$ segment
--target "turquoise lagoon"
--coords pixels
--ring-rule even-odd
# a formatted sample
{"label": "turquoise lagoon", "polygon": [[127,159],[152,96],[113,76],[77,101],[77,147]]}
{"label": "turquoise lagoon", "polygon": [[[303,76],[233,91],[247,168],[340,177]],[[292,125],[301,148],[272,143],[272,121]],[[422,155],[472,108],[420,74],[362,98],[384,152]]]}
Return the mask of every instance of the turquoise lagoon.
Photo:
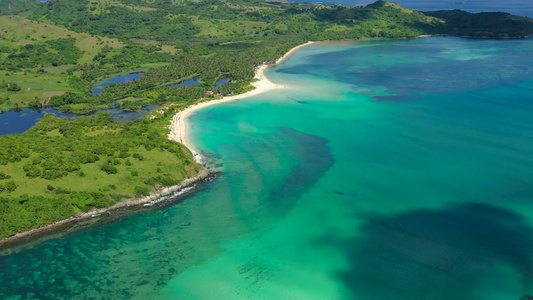
{"label": "turquoise lagoon", "polygon": [[223,172],[217,180],[202,185],[194,195],[158,211],[148,210],[114,223],[48,241],[0,257],[0,299],[414,299],[518,299],[533,292],[533,78],[533,40],[496,41],[435,37],[411,40],[372,40],[314,44],[303,48],[266,73],[271,80],[287,88],[203,109],[190,117],[191,140],[210,166]]}

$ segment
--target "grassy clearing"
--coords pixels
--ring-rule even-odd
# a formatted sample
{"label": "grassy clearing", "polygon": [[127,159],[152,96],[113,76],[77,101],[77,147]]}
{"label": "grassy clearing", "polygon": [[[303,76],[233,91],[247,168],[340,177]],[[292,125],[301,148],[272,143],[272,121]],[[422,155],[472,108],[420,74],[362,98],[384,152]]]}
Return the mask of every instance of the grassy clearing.
{"label": "grassy clearing", "polygon": [[[48,73],[55,74],[59,74],[66,73],[68,69],[69,69],[75,66],[76,65],[70,64],[66,65],[63,65],[55,67],[53,66],[48,66],[41,68],[44,70]],[[39,68],[35,68],[37,69],[31,70],[34,71],[38,71]]]}
{"label": "grassy clearing", "polygon": [[[0,74],[0,82],[1,86],[0,91],[0,99],[10,98],[1,104],[0,105],[0,109],[5,111],[14,107],[26,107],[30,101],[37,99],[41,101],[46,98],[68,91],[74,91],[74,89],[67,84],[68,79],[67,75],[40,73],[40,74],[28,72],[11,72],[11,73],[2,71]],[[22,89],[19,91],[7,91],[7,83],[13,84],[15,83]]]}
{"label": "grassy clearing", "polygon": [[278,11],[280,10],[278,6],[272,4],[266,3],[265,4],[260,6],[256,5],[247,5],[235,4],[228,2],[225,5],[231,8],[238,9],[242,9],[248,12],[255,12],[264,10],[267,11]]}
{"label": "grassy clearing", "polygon": [[175,54],[180,50],[175,47],[170,45],[162,45],[161,48],[160,52],[168,53],[173,54]]}
{"label": "grassy clearing", "polygon": [[142,39],[132,38],[131,40],[132,42],[147,45],[157,45],[160,43],[154,40],[150,40]]}
{"label": "grassy clearing", "polygon": [[105,37],[100,37],[84,33],[79,33],[60,27],[23,18],[19,16],[0,16],[0,28],[2,31],[0,45],[4,45],[17,46],[29,44],[41,43],[47,40],[53,40],[63,38],[76,38],[76,46],[81,50],[85,52],[79,63],[85,63],[92,62],[93,57],[106,45],[115,48],[121,48],[125,45],[118,40]]}
{"label": "grassy clearing", "polygon": [[523,21],[527,21],[528,22],[533,23],[533,20],[527,17],[516,16],[514,15],[510,15],[508,18],[511,20]]}
{"label": "grassy clearing", "polygon": [[[48,185],[56,187],[66,187],[75,192],[94,190],[97,186],[99,191],[104,193],[111,192],[117,193],[129,197],[134,197],[133,192],[136,186],[143,186],[145,181],[155,176],[166,174],[176,178],[181,181],[186,177],[192,177],[196,175],[196,166],[192,164],[188,165],[184,165],[175,155],[166,151],[154,150],[146,151],[143,146],[136,149],[132,149],[132,152],[138,153],[144,157],[143,161],[130,157],[125,159],[121,159],[121,164],[116,166],[118,170],[117,174],[108,174],[100,169],[103,162],[82,165],[79,171],[74,176],[68,176],[53,180],[48,180],[41,178],[30,178],[26,176],[22,166],[31,162],[31,158],[24,159],[19,162],[2,166],[2,171],[12,176],[12,180],[20,187],[8,194],[5,192],[1,195],[11,197],[18,197],[25,194],[31,196],[50,196]],[[86,133],[89,136],[95,136],[103,133],[105,130]],[[127,159],[131,162],[131,166],[125,165]],[[138,172],[137,176],[131,175],[134,171]],[[54,131],[49,133],[54,135]],[[55,134],[60,135],[56,131]]]}
{"label": "grassy clearing", "polygon": [[158,63],[151,63],[141,64],[141,68],[156,68],[165,66],[169,66],[171,64],[168,62],[160,62]]}
{"label": "grassy clearing", "polygon": [[114,133],[119,132],[119,130],[114,128],[109,128],[108,126],[104,126],[101,128],[97,128],[99,129],[92,128],[92,130],[89,130],[84,133],[85,136],[97,136],[106,133]]}

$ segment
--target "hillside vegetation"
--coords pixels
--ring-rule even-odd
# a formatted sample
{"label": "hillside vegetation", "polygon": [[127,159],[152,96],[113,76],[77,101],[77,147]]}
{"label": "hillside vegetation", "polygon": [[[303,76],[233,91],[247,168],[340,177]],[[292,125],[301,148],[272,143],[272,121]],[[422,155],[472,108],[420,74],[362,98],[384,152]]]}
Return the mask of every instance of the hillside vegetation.
{"label": "hillside vegetation", "polygon": [[533,34],[531,29],[533,25],[533,20],[528,18],[515,16],[508,13],[496,12],[490,12],[473,14],[468,12],[456,10],[450,11],[438,11],[426,13],[428,15],[436,17],[445,21],[442,25],[440,30],[450,35],[462,36],[478,38],[493,38],[497,39],[516,38],[521,38]]}
{"label": "hillside vegetation", "polygon": [[71,217],[77,213],[96,208],[108,207],[125,198],[137,197],[145,195],[157,188],[179,184],[183,179],[195,176],[200,166],[193,161],[191,154],[185,147],[166,138],[166,129],[155,122],[140,121],[126,123],[114,122],[106,115],[78,119],[59,119],[52,115],[48,115],[33,128],[25,133],[0,136],[0,238]]}

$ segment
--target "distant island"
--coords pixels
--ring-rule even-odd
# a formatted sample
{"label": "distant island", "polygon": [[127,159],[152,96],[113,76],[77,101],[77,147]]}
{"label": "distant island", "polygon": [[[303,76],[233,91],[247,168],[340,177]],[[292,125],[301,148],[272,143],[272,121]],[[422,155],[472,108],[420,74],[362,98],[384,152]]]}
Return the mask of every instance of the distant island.
{"label": "distant island", "polygon": [[[470,13],[458,10],[429,12],[424,13],[403,8],[394,3],[379,1],[364,7],[347,7],[320,4],[232,0],[222,1],[206,0],[196,1],[96,0],[52,0],[44,3],[33,0],[0,1],[0,112],[28,108],[54,107],[64,112],[82,115],[94,114],[99,109],[112,106],[133,112],[149,105],[159,105],[150,114],[136,121],[123,123],[114,121],[105,113],[74,119],[66,119],[48,115],[27,132],[0,136],[0,238],[5,239],[19,233],[78,216],[90,216],[89,212],[110,207],[128,199],[156,198],[167,186],[183,188],[183,180],[192,183],[210,176],[206,170],[198,177],[201,167],[189,149],[167,138],[171,119],[190,105],[251,91],[258,66],[270,66],[291,49],[309,41],[355,39],[364,37],[379,38],[413,38],[425,35],[449,35],[473,38],[491,38],[496,39],[525,38],[533,34],[533,20],[504,13]],[[104,86],[97,95],[92,87],[100,80],[131,72],[142,73],[138,79]],[[129,201],[133,206],[142,202]]]}

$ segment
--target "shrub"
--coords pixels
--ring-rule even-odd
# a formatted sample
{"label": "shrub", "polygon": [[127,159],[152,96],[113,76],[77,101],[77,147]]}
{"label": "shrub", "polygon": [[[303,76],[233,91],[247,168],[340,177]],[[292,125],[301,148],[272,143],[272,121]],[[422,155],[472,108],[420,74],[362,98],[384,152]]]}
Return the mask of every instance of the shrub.
{"label": "shrub", "polygon": [[115,166],[108,163],[105,163],[105,164],[101,166],[101,170],[106,172],[108,174],[117,174],[118,172],[118,168]]}
{"label": "shrub", "polygon": [[14,181],[10,181],[8,182],[4,185],[4,189],[9,192],[16,190],[16,189],[18,186]]}
{"label": "shrub", "polygon": [[11,85],[7,88],[7,91],[11,91],[16,92],[21,90],[21,88],[18,84],[14,83],[13,84],[9,84]]}
{"label": "shrub", "polygon": [[143,159],[145,158],[141,155],[137,153],[134,153],[133,156],[133,158],[135,158],[141,161],[145,160]]}
{"label": "shrub", "polygon": [[147,196],[148,196],[150,192],[148,188],[146,187],[142,187],[138,186],[134,188],[134,192],[136,197]]}
{"label": "shrub", "polygon": [[39,177],[41,176],[42,172],[37,166],[31,164],[27,164],[23,166],[23,169],[28,177],[32,178]]}

